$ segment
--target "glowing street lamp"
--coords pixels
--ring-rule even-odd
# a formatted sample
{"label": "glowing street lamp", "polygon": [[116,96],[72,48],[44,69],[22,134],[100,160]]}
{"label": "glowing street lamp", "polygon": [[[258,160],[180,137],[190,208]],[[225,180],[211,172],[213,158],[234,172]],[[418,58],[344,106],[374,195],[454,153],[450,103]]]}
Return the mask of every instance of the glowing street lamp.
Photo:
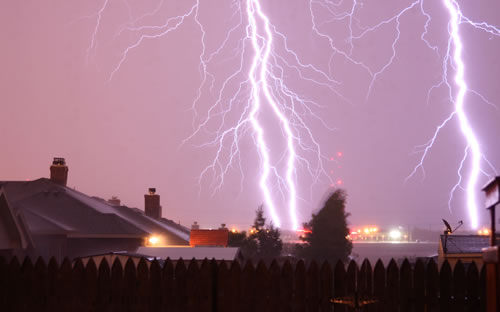
{"label": "glowing street lamp", "polygon": [[396,229],[389,231],[389,237],[394,240],[400,240],[402,235],[401,231],[400,231]]}
{"label": "glowing street lamp", "polygon": [[161,247],[166,245],[166,241],[164,236],[160,235],[152,234],[151,236],[147,237],[145,245],[149,247]]}
{"label": "glowing street lamp", "polygon": [[157,245],[159,241],[159,238],[156,236],[151,236],[148,240],[148,242],[152,245]]}
{"label": "glowing street lamp", "polygon": [[486,228],[485,228],[478,230],[478,235],[487,236],[491,235],[490,234],[490,230]]}

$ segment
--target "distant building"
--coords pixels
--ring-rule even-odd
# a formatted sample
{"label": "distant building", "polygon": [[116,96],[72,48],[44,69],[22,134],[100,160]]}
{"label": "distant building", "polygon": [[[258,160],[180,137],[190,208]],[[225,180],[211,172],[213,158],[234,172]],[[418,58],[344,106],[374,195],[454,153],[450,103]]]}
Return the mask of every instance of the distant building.
{"label": "distant building", "polygon": [[160,239],[164,245],[180,245],[189,246],[189,229],[161,216],[160,197],[152,187],[145,196],[145,211],[120,205],[115,201],[110,203],[105,200],[89,196],[66,186],[68,177],[68,168],[63,158],[54,158],[50,171],[50,179],[42,178],[32,181],[0,181],[0,255],[13,256],[29,255],[33,257],[41,256],[47,259],[53,255],[59,260],[65,257],[71,258],[116,251],[125,251],[133,253],[140,247],[153,243]]}
{"label": "distant building", "polygon": [[483,248],[489,247],[489,236],[475,235],[457,235],[453,234],[451,235],[440,235],[438,251],[438,264],[440,268],[446,259],[452,267],[452,269],[459,259],[462,263],[471,263],[473,260],[479,268],[483,266],[482,251]]}
{"label": "distant building", "polygon": [[195,247],[227,247],[228,243],[229,231],[224,226],[216,230],[206,229],[191,229],[190,236],[190,246]]}

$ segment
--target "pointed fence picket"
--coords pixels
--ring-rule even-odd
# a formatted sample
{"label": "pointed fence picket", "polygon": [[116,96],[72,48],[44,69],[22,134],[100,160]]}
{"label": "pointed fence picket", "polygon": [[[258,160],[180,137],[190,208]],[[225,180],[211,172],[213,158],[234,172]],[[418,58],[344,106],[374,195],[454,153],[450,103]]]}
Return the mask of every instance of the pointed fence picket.
{"label": "pointed fence picket", "polygon": [[412,305],[412,299],[413,301],[412,295],[414,290],[413,287],[413,278],[411,265],[407,259],[405,259],[402,264],[400,268],[400,280],[399,285],[400,299],[399,297],[400,303],[400,311],[411,311]]}
{"label": "pointed fence picket", "polygon": [[[130,258],[123,264],[118,258],[111,264],[104,259],[97,265],[92,258],[85,264],[80,259],[72,262],[65,258],[60,265],[53,257],[46,263],[41,257],[35,261],[29,258],[20,260],[14,257],[8,261],[0,256],[0,306],[2,311],[194,311],[208,312],[213,311],[277,311],[281,312],[308,311],[456,311],[460,312],[485,311],[485,272],[484,267],[479,271],[475,263],[464,264],[460,261],[452,268],[446,260],[439,270],[435,262],[424,263],[419,261],[412,265],[407,259],[399,265],[393,260],[386,266],[379,260],[374,266],[366,259],[360,266],[352,260],[348,265],[338,261],[334,266],[327,262],[320,264],[314,261],[307,264],[300,260],[294,265],[287,261],[281,265],[275,260],[268,266],[262,260],[255,265],[250,261],[243,264],[205,259],[201,262],[179,260],[174,262],[168,259],[161,265],[158,259],[148,263],[145,258],[136,263]],[[334,304],[331,299],[342,299]]]}
{"label": "pointed fence picket", "polygon": [[465,312],[466,292],[465,293],[466,285],[466,281],[465,270],[464,266],[461,261],[458,261],[453,270],[452,285],[451,283],[452,293],[452,298],[454,299],[451,303],[451,310],[457,312]]}
{"label": "pointed fence picket", "polygon": [[479,273],[476,264],[473,262],[468,268],[466,275],[465,290],[466,288],[465,299],[466,303],[465,307],[467,312],[473,312],[479,305]]}
{"label": "pointed fence picket", "polygon": [[374,282],[374,290],[373,295],[375,299],[373,299],[378,301],[374,303],[374,311],[378,312],[382,312],[386,311],[386,306],[389,298],[386,297],[386,274],[384,266],[381,260],[378,260],[375,265],[373,276]]}
{"label": "pointed fence picket", "polygon": [[273,261],[270,266],[269,273],[269,285],[270,289],[269,294],[269,311],[280,311],[281,307],[280,303],[281,293],[282,291],[280,283],[281,277],[280,267],[277,261]]}

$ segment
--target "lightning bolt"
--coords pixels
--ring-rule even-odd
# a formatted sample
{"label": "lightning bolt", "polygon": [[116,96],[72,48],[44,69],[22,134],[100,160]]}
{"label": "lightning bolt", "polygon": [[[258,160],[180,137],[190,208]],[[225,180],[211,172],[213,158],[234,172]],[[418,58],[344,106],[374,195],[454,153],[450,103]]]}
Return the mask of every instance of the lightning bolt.
{"label": "lightning bolt", "polygon": [[[458,188],[462,189],[461,184],[464,177],[463,172],[465,162],[469,160],[469,170],[466,185],[464,189],[467,198],[466,203],[471,227],[475,229],[479,226],[476,194],[479,190],[478,182],[480,173],[490,176],[487,172],[481,168],[481,160],[485,161],[489,168],[496,172],[492,165],[481,152],[479,142],[464,110],[466,92],[470,92],[476,95],[485,103],[493,105],[490,101],[476,91],[468,89],[465,79],[465,65],[461,54],[463,46],[460,30],[460,24],[468,24],[479,30],[484,31],[494,36],[499,36],[500,32],[498,28],[485,22],[475,22],[464,16],[456,0],[442,0],[449,16],[449,36],[446,53],[443,58],[442,67],[442,78],[441,82],[431,87],[428,93],[428,100],[431,92],[443,86],[448,87],[449,99],[454,105],[454,110],[436,128],[433,135],[425,145],[417,146],[416,151],[422,153],[421,160],[405,180],[406,181],[415,175],[419,169],[425,174],[423,164],[441,131],[452,119],[457,118],[459,122],[461,131],[466,143],[463,157],[457,169],[458,182],[451,188],[448,204],[450,211],[454,193]],[[340,2],[310,0],[310,6],[313,28],[317,35],[327,38],[334,53],[339,54],[352,63],[361,66],[371,78],[366,97],[368,98],[378,77],[382,75],[392,65],[397,53],[397,45],[401,35],[400,25],[402,17],[412,10],[419,10],[426,20],[423,31],[420,37],[427,47],[439,54],[437,46],[431,44],[426,38],[431,17],[424,8],[424,0],[414,1],[389,18],[381,21],[373,26],[367,27],[358,34],[353,31],[353,23],[356,6],[363,5],[354,0],[349,11],[337,13]],[[381,67],[375,68],[370,67],[361,60],[356,59],[352,56],[353,42],[390,24],[394,24],[395,34],[391,45],[392,53]],[[314,5],[328,10],[336,21],[348,19],[349,37],[349,50],[343,51],[335,45],[335,40],[318,26],[317,19],[313,9]],[[455,71],[454,82],[457,90],[455,94],[447,73],[450,67]]]}
{"label": "lightning bolt", "polygon": [[[466,92],[470,92],[480,97],[483,102],[494,105],[476,91],[468,89],[465,77],[465,65],[462,56],[463,42],[460,32],[460,24],[467,23],[479,30],[485,31],[495,36],[499,36],[500,32],[497,28],[484,22],[476,23],[464,16],[457,1],[453,0],[443,0],[443,3],[450,17],[449,22],[449,38],[446,53],[443,59],[442,67],[443,71],[441,82],[431,87],[428,94],[428,99],[432,91],[444,85],[448,88],[449,98],[454,105],[454,109],[451,113],[436,129],[431,139],[425,144],[420,146],[423,150],[420,161],[414,169],[406,179],[407,180],[413,176],[419,169],[424,170],[423,165],[428,153],[434,144],[440,132],[453,118],[457,117],[459,122],[461,131],[466,143],[463,157],[457,170],[458,181],[451,189],[448,202],[448,207],[451,213],[451,207],[454,194],[457,189],[464,189],[466,196],[466,205],[468,212],[471,228],[477,229],[479,225],[477,198],[479,176],[482,173],[487,176],[491,176],[481,168],[481,160],[484,160],[487,165],[496,173],[496,170],[482,153],[480,148],[480,144],[464,110]],[[447,71],[450,66],[455,72],[454,81],[457,91],[453,95],[453,88],[448,78]],[[468,176],[465,188],[462,187],[464,164],[469,159],[469,168]]]}
{"label": "lightning bolt", "polygon": [[[298,107],[307,115],[320,121],[327,129],[331,130],[311,108],[310,105],[319,106],[318,104],[301,96],[288,87],[284,78],[285,67],[297,72],[301,79],[325,88],[344,99],[331,85],[338,84],[324,72],[309,64],[302,62],[296,53],[288,47],[286,36],[277,30],[263,11],[260,2],[256,0],[247,0],[246,9],[245,37],[239,41],[240,57],[240,67],[223,81],[219,89],[217,99],[209,109],[207,114],[184,143],[189,141],[207,127],[208,122],[219,116],[222,121],[212,140],[198,147],[217,146],[217,151],[213,162],[202,171],[199,181],[210,171],[216,178],[215,189],[220,189],[224,182],[224,177],[233,163],[237,161],[242,173],[239,145],[242,135],[249,124],[253,131],[255,144],[259,153],[261,164],[261,172],[259,184],[266,205],[275,226],[282,227],[282,222],[273,195],[273,184],[283,199],[287,199],[289,219],[288,228],[298,229],[297,207],[296,164],[300,161],[313,178],[313,186],[322,176],[332,183],[322,164],[324,158],[319,145],[300,113]],[[237,28],[244,24],[241,2],[236,3],[238,22],[228,33],[220,47],[206,58],[204,43],[200,58],[200,65],[202,81],[193,105],[194,112],[206,85],[214,86],[214,75],[207,70],[209,64],[221,51]],[[270,109],[281,129],[286,143],[285,151],[279,159],[273,161],[271,155],[281,152],[269,148],[261,118],[265,107]],[[249,90],[245,106],[236,124],[230,127],[225,127],[226,117],[234,108],[244,90]],[[248,49],[247,44],[251,46],[251,60],[247,78],[238,83],[238,89],[230,96],[229,101],[224,99],[224,94],[232,81],[238,79],[242,74]],[[282,40],[286,53],[291,57],[295,64],[276,53],[274,44],[275,36]],[[308,158],[297,154],[297,147],[306,153],[314,153],[317,163],[313,166]],[[228,160],[224,161],[222,156],[226,140],[230,140]],[[280,172],[279,167],[284,160],[286,169],[283,176]],[[322,81],[309,76],[306,71],[316,74]],[[229,106],[223,108],[226,101]]]}
{"label": "lightning bolt", "polygon": [[[294,166],[296,155],[294,144],[294,137],[292,133],[288,119],[283,114],[271,94],[268,79],[267,81],[269,60],[273,39],[269,23],[269,19],[264,14],[258,1],[254,0],[252,1],[247,1],[247,13],[251,32],[252,44],[255,54],[249,74],[249,78],[252,86],[252,99],[254,104],[250,116],[253,125],[258,137],[258,144],[260,152],[262,156],[264,170],[260,182],[260,186],[265,195],[266,202],[270,209],[272,218],[276,226],[280,227],[280,221],[277,215],[267,184],[270,169],[269,158],[267,154],[267,148],[263,136],[263,131],[258,122],[256,115],[260,107],[259,93],[261,88],[267,103],[272,107],[272,110],[282,124],[286,134],[288,154],[286,176],[286,180],[289,192],[289,211],[293,230],[298,230],[299,227],[296,215],[296,188],[293,176],[294,172]],[[262,50],[259,44],[256,15],[263,21],[265,30],[264,45]],[[260,67],[259,80],[256,80],[255,72],[260,62]]]}
{"label": "lightning bolt", "polygon": [[91,52],[96,49],[97,45],[97,39],[96,41],[97,34],[99,30],[100,25],[103,13],[107,6],[109,0],[105,0],[102,7],[100,9],[97,13],[97,18],[94,30],[92,34],[90,45],[88,49],[87,50],[87,58],[86,60],[88,64],[90,56],[90,52]]}
{"label": "lightning bolt", "polygon": [[455,84],[457,85],[458,91],[455,97],[455,110],[459,119],[461,129],[467,143],[466,154],[469,149],[471,150],[471,170],[469,174],[469,178],[466,189],[467,195],[467,205],[472,228],[476,229],[479,226],[478,221],[478,212],[476,200],[477,183],[480,171],[480,163],[481,153],[479,143],[473,130],[463,109],[464,103],[464,98],[467,91],[467,86],[465,81],[464,66],[462,58],[462,50],[463,46],[459,31],[459,25],[461,13],[459,13],[459,7],[455,0],[444,0],[445,5],[450,15],[450,37],[454,47],[453,56],[455,67]]}
{"label": "lightning bolt", "polygon": [[[298,77],[302,84],[309,84],[327,91],[341,103],[351,102],[337,90],[342,81],[334,76],[339,75],[331,66],[339,58],[362,69],[370,80],[365,90],[367,101],[380,78],[394,64],[401,35],[401,20],[411,12],[421,14],[425,20],[420,38],[442,61],[442,80],[429,88],[428,102],[433,91],[443,87],[447,88],[453,109],[436,128],[431,137],[425,144],[416,147],[416,152],[421,154],[420,160],[406,180],[411,179],[420,169],[425,177],[424,164],[442,129],[455,119],[459,121],[465,142],[464,155],[457,169],[458,180],[450,191],[449,208],[456,190],[463,188],[467,195],[467,205],[472,228],[478,227],[476,197],[480,173],[489,174],[480,167],[483,161],[494,171],[493,167],[481,152],[479,142],[464,110],[465,96],[468,92],[477,96],[485,103],[494,105],[478,92],[468,89],[465,80],[465,66],[461,54],[463,41],[460,35],[460,26],[466,24],[495,36],[500,36],[500,29],[485,22],[475,22],[464,16],[456,0],[442,0],[449,17],[449,35],[446,52],[441,55],[438,47],[426,39],[432,17],[425,9],[424,0],[410,1],[394,14],[370,26],[363,26],[357,16],[365,4],[361,1],[308,0],[312,34],[320,40],[326,40],[331,52],[327,71],[306,62],[289,46],[286,34],[278,29],[265,13],[259,0],[235,0],[231,2],[232,15],[227,22],[231,25],[221,43],[211,51],[206,43],[207,32],[200,18],[201,0],[197,0],[181,14],[166,18],[161,25],[136,26],[145,16],[158,14],[163,4],[161,0],[153,11],[135,19],[121,27],[115,38],[127,31],[139,35],[123,51],[109,77],[110,81],[117,74],[132,50],[139,48],[144,41],[162,38],[192,22],[196,25],[200,35],[199,73],[200,83],[191,106],[194,115],[192,134],[182,142],[182,147],[201,135],[211,137],[195,147],[215,149],[215,155],[210,163],[202,170],[198,179],[200,190],[203,180],[212,177],[213,195],[222,189],[227,173],[235,167],[239,169],[243,182],[244,172],[240,149],[245,136],[252,139],[260,159],[260,173],[259,184],[263,199],[275,225],[298,229],[298,201],[305,200],[298,195],[298,176],[307,173],[310,177],[310,194],[315,185],[325,183],[336,185],[325,169],[325,156],[309,125],[312,118],[329,131],[335,130],[322,120],[318,111],[324,107],[289,86],[290,76]],[[356,42],[381,29],[394,28],[390,45],[391,51],[380,64],[372,64],[356,56]],[[87,55],[97,47],[97,37],[102,17],[109,0],[105,0],[99,10]],[[333,22],[344,22],[347,29],[346,40],[338,40],[331,32]],[[238,66],[226,74],[214,74],[219,62],[237,60]],[[279,202],[286,202],[289,217],[287,222],[282,222]],[[206,103],[206,98],[211,98],[211,104],[200,113],[202,103]],[[453,85],[447,73],[450,69],[455,73]],[[281,138],[279,145],[271,139],[277,135]],[[280,132],[276,133],[272,126],[279,127]],[[467,180],[465,188],[460,185]]]}
{"label": "lightning bolt", "polygon": [[[223,187],[226,175],[233,166],[238,166],[243,177],[244,172],[240,153],[240,143],[249,132],[260,157],[260,174],[259,185],[265,205],[275,226],[283,227],[277,201],[286,202],[288,214],[287,228],[299,229],[297,202],[300,198],[297,193],[297,165],[312,177],[311,189],[322,181],[335,184],[322,163],[327,159],[323,154],[319,145],[305,119],[315,119],[329,131],[334,131],[315,112],[321,105],[296,92],[287,85],[285,73],[292,72],[305,82],[328,90],[344,102],[348,102],[334,87],[339,84],[330,75],[311,64],[305,63],[288,45],[287,38],[270,21],[258,0],[232,1],[234,13],[230,20],[233,24],[220,45],[213,52],[207,49],[205,28],[199,17],[200,1],[196,1],[184,14],[168,17],[161,25],[134,26],[142,17],[132,20],[129,25],[122,27],[115,37],[120,36],[125,30],[139,34],[138,38],[124,49],[116,65],[109,75],[109,82],[117,74],[131,51],[139,47],[146,40],[161,38],[179,29],[189,20],[196,24],[200,33],[201,49],[199,59],[200,84],[192,105],[194,116],[192,134],[183,141],[182,145],[191,141],[199,135],[209,133],[213,138],[195,146],[201,148],[215,148],[215,155],[212,162],[201,172],[198,179],[201,191],[201,183],[208,175],[212,176],[213,195]],[[212,73],[214,65],[223,52],[232,48],[235,52],[232,57],[239,57],[239,67],[222,80]],[[284,147],[269,142],[269,125],[263,125],[263,117],[274,117],[274,123],[281,129]],[[203,116],[199,112],[200,104],[205,94],[215,94],[215,100]],[[220,124],[215,131],[210,130],[210,123],[216,119],[220,120]],[[278,52],[275,43],[276,39],[280,41],[284,52]],[[232,46],[234,35],[245,34],[238,39],[236,47]],[[236,121],[228,121],[237,109],[239,117]],[[107,3],[98,12],[99,22]],[[92,41],[96,36],[98,26],[96,25]],[[161,4],[154,11],[159,11]],[[236,85],[236,90],[231,90]]]}

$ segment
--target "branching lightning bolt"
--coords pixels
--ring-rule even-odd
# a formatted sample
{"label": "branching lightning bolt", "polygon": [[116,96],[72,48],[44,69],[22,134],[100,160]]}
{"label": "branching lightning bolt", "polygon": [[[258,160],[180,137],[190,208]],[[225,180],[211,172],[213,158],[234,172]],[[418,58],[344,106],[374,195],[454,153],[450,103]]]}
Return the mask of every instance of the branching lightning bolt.
{"label": "branching lightning bolt", "polygon": [[[441,129],[451,120],[456,116],[460,125],[461,130],[466,142],[466,146],[464,151],[464,155],[457,170],[458,180],[451,190],[448,202],[448,206],[451,212],[451,207],[453,196],[456,190],[461,187],[463,176],[462,172],[466,161],[468,158],[470,168],[465,188],[466,196],[466,203],[468,211],[471,228],[477,229],[479,225],[477,201],[476,196],[479,189],[478,182],[480,173],[488,175],[481,167],[481,160],[484,160],[487,165],[496,172],[492,165],[481,152],[479,142],[464,110],[465,100],[465,96],[467,92],[473,93],[481,98],[487,104],[494,105],[474,90],[468,90],[465,78],[465,65],[462,57],[463,41],[460,35],[460,24],[467,23],[478,29],[499,37],[500,33],[497,28],[484,22],[479,23],[475,23],[464,16],[457,1],[453,0],[443,0],[446,9],[450,17],[449,22],[449,39],[446,53],[443,59],[443,70],[442,81],[438,84],[431,87],[429,94],[435,89],[444,85],[448,88],[450,101],[454,103],[454,109],[450,115],[436,129],[433,136],[423,147],[423,151],[422,156],[418,164],[407,178],[408,179],[414,175],[418,169],[423,169],[423,164]],[[447,75],[448,66],[451,66],[455,71],[454,81],[457,91],[453,96],[453,89]]]}
{"label": "branching lightning bolt", "polygon": [[455,83],[458,87],[458,91],[455,98],[455,106],[462,132],[467,142],[466,152],[470,147],[471,153],[471,167],[470,176],[466,186],[467,198],[467,205],[472,228],[476,229],[479,225],[478,220],[478,212],[476,200],[477,183],[480,170],[480,163],[481,153],[478,141],[468,120],[463,108],[464,104],[464,99],[467,88],[464,75],[464,64],[462,58],[462,43],[459,31],[460,14],[458,4],[453,0],[445,0],[444,2],[450,14],[450,36],[454,46],[453,57],[456,72],[455,75]]}
{"label": "branching lightning bolt", "polygon": [[[333,52],[341,55],[347,60],[364,68],[371,79],[367,92],[368,98],[378,77],[384,73],[392,64],[396,56],[396,47],[401,35],[400,26],[400,19],[411,10],[418,9],[426,21],[420,38],[429,49],[438,52],[437,46],[431,44],[426,38],[431,17],[424,9],[424,0],[413,1],[393,16],[371,27],[367,27],[358,34],[354,34],[353,27],[354,12],[359,4],[356,0],[353,1],[353,5],[349,12],[336,13],[336,9],[342,3],[340,2],[310,0],[310,10],[312,18],[313,30],[320,36],[328,39]],[[443,58],[442,75],[441,82],[431,87],[428,94],[428,99],[432,91],[443,86],[448,88],[450,101],[454,103],[454,109],[442,123],[438,125],[431,138],[426,144],[416,147],[422,154],[420,161],[410,174],[405,180],[409,179],[415,175],[420,168],[425,175],[423,165],[428,153],[433,147],[440,132],[453,118],[457,117],[466,143],[464,155],[457,170],[458,180],[451,190],[448,205],[451,212],[451,203],[455,192],[461,185],[463,177],[462,171],[466,160],[470,158],[470,169],[467,180],[465,190],[467,197],[467,205],[470,221],[471,228],[478,228],[478,212],[476,200],[476,195],[479,190],[478,183],[479,173],[487,174],[480,166],[482,158],[488,166],[496,172],[492,165],[481,152],[478,140],[464,110],[464,97],[467,92],[475,94],[484,102],[493,106],[493,104],[476,91],[467,89],[464,71],[465,65],[461,57],[462,41],[459,30],[460,24],[468,23],[475,28],[496,36],[500,35],[499,29],[485,22],[475,23],[463,15],[456,0],[443,0],[446,10],[450,16],[449,23],[449,38],[446,52]],[[395,23],[395,35],[392,44],[392,54],[384,64],[377,69],[372,68],[363,62],[352,57],[353,41],[360,39],[370,32],[373,32],[390,23]],[[334,39],[318,28],[313,8],[315,4],[331,12],[335,20],[349,19],[350,47],[349,51],[342,51],[334,45]],[[455,84],[458,90],[454,96],[452,84],[449,82],[447,72],[450,67],[455,70]]]}
{"label": "branching lightning bolt", "polygon": [[[462,189],[462,180],[467,180],[465,188],[471,226],[475,229],[478,225],[476,201],[477,185],[480,173],[487,174],[481,167],[481,162],[486,163],[491,170],[495,170],[480,150],[479,142],[470,124],[464,109],[466,92],[472,93],[487,104],[494,105],[478,92],[468,89],[465,80],[465,65],[461,57],[462,41],[460,34],[460,25],[466,24],[496,37],[500,36],[500,29],[485,22],[475,22],[464,16],[456,0],[442,0],[449,18],[449,35],[446,52],[441,55],[437,44],[433,45],[427,38],[431,16],[425,9],[424,0],[413,0],[393,15],[371,26],[362,26],[357,16],[364,1],[354,0],[347,6],[344,1],[312,0],[308,3],[312,33],[319,40],[326,40],[331,50],[329,69],[325,71],[303,61],[295,51],[289,47],[286,34],[277,28],[263,10],[260,0],[233,0],[231,6],[234,12],[229,21],[232,25],[225,37],[215,50],[209,51],[206,44],[206,31],[200,19],[200,0],[196,0],[183,14],[167,18],[162,25],[135,26],[143,17],[139,17],[122,27],[116,37],[127,31],[138,34],[138,38],[124,49],[109,77],[110,81],[116,75],[132,50],[138,48],[145,40],[161,38],[179,29],[189,21],[194,22],[199,30],[201,48],[199,59],[200,84],[192,104],[194,114],[192,134],[183,141],[184,145],[201,134],[210,135],[211,139],[196,146],[215,149],[215,156],[198,177],[200,185],[207,176],[211,176],[214,193],[223,187],[226,174],[234,167],[238,167],[242,176],[244,171],[240,153],[240,141],[249,133],[260,157],[260,174],[259,185],[267,208],[275,225],[283,226],[277,196],[286,203],[289,217],[288,226],[296,230],[299,226],[298,213],[298,175],[307,172],[311,177],[311,192],[314,185],[323,181],[333,182],[322,164],[326,158],[306,119],[313,118],[329,130],[335,130],[325,123],[316,112],[322,105],[295,91],[287,83],[287,77],[292,73],[298,76],[303,83],[313,84],[330,92],[341,102],[350,102],[337,89],[342,79],[335,78],[338,74],[330,67],[336,57],[363,69],[370,81],[366,89],[367,101],[378,80],[395,61],[400,40],[402,19],[410,12],[419,12],[425,19],[420,39],[442,59],[442,80],[428,90],[428,102],[433,91],[442,87],[447,87],[453,109],[436,128],[431,138],[423,145],[416,147],[416,152],[421,153],[420,161],[406,179],[410,179],[420,170],[424,173],[424,163],[442,130],[451,120],[458,119],[465,142],[464,155],[457,170],[458,180],[450,192],[449,208],[456,189]],[[385,27],[395,27],[391,43],[391,52],[381,64],[373,65],[355,56],[355,42]],[[262,115],[271,112],[275,125],[279,125],[284,148],[278,150],[271,142]],[[217,60],[222,58],[239,60],[237,68],[224,77],[213,73]],[[342,42],[329,33],[329,23],[345,21],[347,29],[347,48],[341,48]],[[96,38],[102,17],[109,0],[104,0],[102,7],[98,10],[97,19],[88,53],[96,48]],[[200,113],[200,106],[207,94],[215,98],[204,113]],[[163,1],[154,10],[142,16],[159,14]],[[454,84],[450,83],[448,72],[451,68],[454,73]],[[221,122],[214,131],[209,125],[216,120]],[[470,167],[467,177],[461,172]],[[231,57],[221,55],[231,50]],[[238,118],[230,120],[235,111]],[[278,40],[282,48],[275,46]]]}
{"label": "branching lightning bolt", "polygon": [[[222,188],[226,174],[234,165],[238,166],[243,176],[240,152],[240,142],[246,133],[251,133],[259,155],[261,170],[259,184],[266,207],[274,224],[279,227],[283,227],[276,196],[280,196],[288,208],[287,228],[299,229],[299,221],[297,214],[297,167],[299,165],[312,176],[311,188],[322,180],[333,184],[322,163],[326,158],[307,123],[306,118],[314,118],[328,130],[335,130],[326,124],[315,111],[321,105],[294,91],[286,83],[285,73],[289,71],[293,72],[304,81],[326,89],[344,102],[348,102],[334,87],[339,84],[327,74],[313,65],[302,62],[297,54],[288,45],[286,35],[278,31],[264,12],[258,0],[246,0],[233,2],[234,15],[230,18],[238,20],[227,33],[225,39],[215,51],[208,52],[205,41],[206,31],[199,19],[200,1],[196,1],[192,7],[183,14],[167,18],[163,24],[151,26],[134,26],[141,18],[131,21],[129,25],[121,29],[117,36],[126,30],[140,34],[137,40],[129,45],[123,52],[115,67],[110,74],[110,81],[118,72],[132,50],[138,48],[145,40],[163,37],[178,29],[189,20],[194,21],[200,32],[201,51],[199,57],[199,66],[201,82],[193,102],[192,108],[195,116],[193,133],[183,141],[183,145],[202,133],[211,133],[212,139],[197,147],[216,147],[214,160],[200,173],[199,184],[209,173],[213,178],[214,193]],[[230,45],[233,35],[245,34],[238,41],[234,56],[239,58],[239,67],[223,80],[211,73],[210,67],[212,63]],[[270,111],[273,115],[276,123],[281,128],[285,149],[277,149],[268,142],[269,135],[262,124],[262,116]],[[207,92],[215,94],[215,100],[203,116],[199,114],[198,109],[203,96]],[[229,115],[237,109],[240,110],[238,119],[232,125],[228,124]],[[208,130],[208,124],[217,118],[222,121],[216,131]],[[284,48],[284,54],[277,50],[274,44],[275,40],[280,40]],[[107,4],[105,2],[99,12],[99,20]],[[229,91],[236,83],[237,87],[236,91]],[[92,38],[94,43],[96,30]]]}
{"label": "branching lightning bolt", "polygon": [[[310,64],[304,64],[293,50],[289,49],[284,35],[276,30],[264,13],[259,2],[255,0],[247,0],[246,5],[246,35],[241,41],[240,67],[223,82],[215,102],[210,108],[206,117],[198,125],[192,135],[184,141],[189,141],[203,129],[212,118],[222,115],[222,123],[214,136],[214,140],[201,146],[217,145],[217,152],[214,161],[201,173],[200,180],[210,169],[218,181],[216,188],[222,187],[224,176],[233,162],[239,157],[239,141],[247,123],[251,124],[254,135],[254,141],[259,152],[262,170],[259,185],[273,222],[279,228],[282,224],[273,196],[271,181],[271,175],[275,178],[279,194],[288,199],[289,225],[292,229],[299,229],[299,222],[297,216],[296,161],[302,162],[313,177],[313,185],[322,174],[330,180],[323,167],[321,150],[306,123],[298,112],[297,105],[308,115],[320,120],[325,127],[331,130],[307,104],[318,105],[300,96],[289,88],[284,81],[284,67],[295,70],[303,80],[322,86],[339,95],[331,85],[337,83],[322,71]],[[282,176],[277,167],[283,158],[273,163],[271,159],[269,145],[266,141],[265,131],[259,119],[264,104],[270,109],[281,126],[286,143],[286,172]],[[228,41],[230,36],[243,22],[242,9],[238,1],[238,7],[240,19],[238,24],[230,30],[222,45],[205,60],[204,56],[204,47],[200,60],[202,71],[202,82],[193,106],[194,109],[201,96],[203,86],[211,79],[212,88],[214,76],[207,71],[207,65]],[[247,78],[239,83],[239,89],[230,97],[227,109],[218,110],[223,105],[225,89],[233,79],[237,79],[243,71],[247,42],[251,43],[253,54],[250,68]],[[247,104],[235,126],[224,129],[225,116],[231,111],[241,93],[244,93],[245,88],[251,89]],[[286,52],[295,62],[295,66],[274,51],[274,35],[283,40]],[[296,147],[306,152],[312,151],[316,156],[316,167],[312,167],[310,160],[297,155]],[[221,155],[225,146],[225,139],[232,136],[230,147],[229,160],[223,165]],[[308,77],[304,70],[309,70],[321,77],[324,81]],[[305,145],[300,129],[312,144]]]}

